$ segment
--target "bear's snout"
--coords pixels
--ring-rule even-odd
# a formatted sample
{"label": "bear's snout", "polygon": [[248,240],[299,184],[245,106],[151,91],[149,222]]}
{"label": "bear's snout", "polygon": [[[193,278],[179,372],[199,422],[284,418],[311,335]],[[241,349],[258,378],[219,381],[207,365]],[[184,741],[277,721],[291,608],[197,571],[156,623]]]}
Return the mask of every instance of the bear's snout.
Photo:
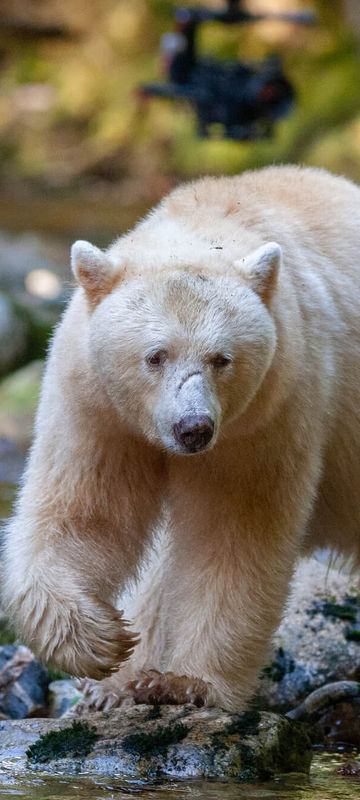
{"label": "bear's snout", "polygon": [[195,453],[204,449],[212,439],[215,427],[214,422],[208,415],[189,414],[182,418],[179,422],[174,424],[173,429],[174,435],[176,440],[187,453]]}

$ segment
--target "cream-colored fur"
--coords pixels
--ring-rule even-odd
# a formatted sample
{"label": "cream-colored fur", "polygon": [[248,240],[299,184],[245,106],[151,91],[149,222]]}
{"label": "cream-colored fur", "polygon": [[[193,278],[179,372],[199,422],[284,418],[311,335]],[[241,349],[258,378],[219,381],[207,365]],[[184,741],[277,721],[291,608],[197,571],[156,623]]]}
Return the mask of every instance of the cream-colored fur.
{"label": "cream-colored fur", "polygon": [[[360,191],[350,183],[317,170],[283,167],[219,179],[207,178],[174,190],[143,222],[104,253],[82,241],[73,247],[73,268],[80,284],[55,335],[48,362],[36,427],[36,436],[15,515],[7,528],[4,600],[22,635],[38,654],[70,672],[101,679],[130,655],[136,639],[115,608],[116,597],[132,580],[137,589],[125,608],[142,640],[118,674],[91,689],[102,703],[106,695],[118,701],[121,685],[135,678],[138,668],[153,668],[206,681],[205,701],[240,710],[252,691],[285,603],[296,558],[304,550],[325,544],[360,557]],[[166,540],[141,578],[136,577],[163,513],[168,517]]]}

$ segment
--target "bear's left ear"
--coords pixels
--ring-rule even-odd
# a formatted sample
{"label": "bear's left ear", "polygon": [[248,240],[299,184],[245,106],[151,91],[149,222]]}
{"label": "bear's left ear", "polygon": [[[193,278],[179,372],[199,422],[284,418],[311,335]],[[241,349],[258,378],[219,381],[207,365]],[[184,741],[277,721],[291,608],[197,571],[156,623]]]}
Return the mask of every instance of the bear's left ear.
{"label": "bear's left ear", "polygon": [[278,274],[282,258],[282,250],[280,245],[275,242],[270,242],[255,250],[248,256],[235,262],[237,269],[253,291],[261,297],[265,304],[269,303],[277,284]]}
{"label": "bear's left ear", "polygon": [[104,296],[110,292],[114,284],[115,276],[115,272],[114,267],[109,258],[100,249],[86,241],[79,240],[74,243],[71,249],[71,264],[73,272],[80,286],[82,286],[89,301],[93,304],[98,303]]}

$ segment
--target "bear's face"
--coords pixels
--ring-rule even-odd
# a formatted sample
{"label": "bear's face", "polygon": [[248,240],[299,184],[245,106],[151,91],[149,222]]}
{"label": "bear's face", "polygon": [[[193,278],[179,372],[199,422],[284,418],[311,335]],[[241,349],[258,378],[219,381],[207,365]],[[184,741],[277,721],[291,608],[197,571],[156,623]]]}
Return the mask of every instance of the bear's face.
{"label": "bear's face", "polygon": [[228,423],[243,413],[258,390],[271,363],[276,345],[275,327],[271,315],[257,293],[236,277],[208,277],[187,272],[152,275],[120,283],[97,304],[90,318],[90,350],[92,363],[108,395],[122,420],[148,439],[172,452],[185,455],[201,452],[213,447]]}

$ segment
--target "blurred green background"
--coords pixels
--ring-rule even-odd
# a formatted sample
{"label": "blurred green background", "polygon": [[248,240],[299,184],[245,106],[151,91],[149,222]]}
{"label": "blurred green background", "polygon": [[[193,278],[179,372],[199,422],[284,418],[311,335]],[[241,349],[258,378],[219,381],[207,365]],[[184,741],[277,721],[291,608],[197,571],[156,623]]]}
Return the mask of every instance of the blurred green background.
{"label": "blurred green background", "polygon": [[[133,206],[148,206],[179,180],[205,173],[232,173],[269,163],[291,161],[319,165],[360,179],[360,93],[357,22],[360,28],[358,0],[248,0],[248,10],[286,11],[312,8],[318,12],[318,25],[312,29],[281,23],[268,22],[239,26],[205,25],[201,33],[201,50],[223,57],[259,58],[270,52],[281,53],[298,94],[298,106],[289,119],[279,124],[275,138],[266,142],[242,143],[213,139],[205,142],[196,138],[194,118],[186,107],[157,99],[140,106],[134,91],[138,83],[158,78],[158,45],[161,34],[172,28],[172,3],[168,0],[2,0],[0,18],[1,83],[0,96],[0,165],[1,209],[5,223],[16,226],[8,206],[9,196],[18,201],[18,226],[25,224],[30,201],[37,226],[57,230],[96,227],[101,233],[106,229],[119,230],[118,215]],[[39,193],[47,198],[47,206],[40,211]],[[221,0],[209,0],[208,5],[221,7]]]}
{"label": "blurred green background", "polygon": [[[249,11],[317,11],[318,22],[314,29],[272,21],[240,26],[205,25],[201,31],[200,50],[224,58],[259,59],[274,51],[283,57],[286,72],[297,90],[297,104],[292,114],[277,125],[274,137],[264,141],[242,143],[222,139],[217,132],[208,140],[197,139],[195,118],[187,106],[156,99],[141,105],[134,90],[139,83],[159,79],[158,47],[161,34],[173,28],[172,3],[168,0],[1,0],[0,19],[0,376],[0,513],[6,514],[23,464],[23,456],[28,446],[47,339],[71,290],[72,281],[68,263],[69,246],[75,238],[88,238],[102,247],[131,224],[179,181],[203,174],[232,174],[271,163],[293,162],[321,166],[360,181],[360,82],[359,78],[360,2],[353,0],[248,0]],[[208,5],[221,7],[221,0],[208,0]]]}

